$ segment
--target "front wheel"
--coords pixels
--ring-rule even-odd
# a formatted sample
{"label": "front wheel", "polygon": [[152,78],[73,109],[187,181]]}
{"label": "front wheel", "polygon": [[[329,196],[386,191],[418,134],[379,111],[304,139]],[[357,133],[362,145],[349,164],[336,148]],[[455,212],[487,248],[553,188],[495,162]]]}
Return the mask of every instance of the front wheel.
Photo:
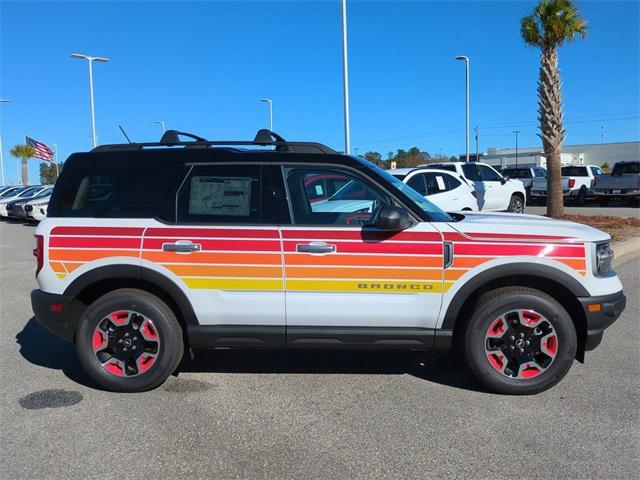
{"label": "front wheel", "polygon": [[76,338],[76,350],[80,363],[89,376],[99,385],[107,390],[123,392],[137,392],[152,389],[162,384],[177,367],[182,357],[184,348],[181,328],[171,309],[159,298],[142,290],[130,289],[120,289],[109,293],[99,298],[88,307],[80,323]]}
{"label": "front wheel", "polygon": [[515,213],[523,213],[524,211],[524,202],[521,196],[515,194],[511,196],[510,202],[508,208],[508,212]]}
{"label": "front wheel", "polygon": [[510,287],[496,290],[487,294],[480,299],[462,334],[462,344],[467,365],[476,378],[493,391],[505,394],[533,394],[545,391],[560,381],[570,369],[577,350],[577,336],[572,320],[566,311],[555,299],[538,290],[519,287]]}

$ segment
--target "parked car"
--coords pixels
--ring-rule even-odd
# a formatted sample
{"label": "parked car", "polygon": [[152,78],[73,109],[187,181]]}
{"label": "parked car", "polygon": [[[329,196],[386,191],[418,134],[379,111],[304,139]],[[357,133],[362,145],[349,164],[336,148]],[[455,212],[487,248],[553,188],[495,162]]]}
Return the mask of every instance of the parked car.
{"label": "parked car", "polygon": [[[563,198],[575,200],[578,205],[583,205],[587,199],[593,197],[593,187],[595,182],[595,178],[604,174],[601,168],[595,165],[570,165],[561,167]],[[547,178],[534,178],[531,193],[532,199],[546,199],[547,193]]]}
{"label": "parked car", "polygon": [[40,199],[33,200],[24,206],[25,210],[26,220],[38,222],[45,218],[47,215],[48,204],[51,197],[51,195],[49,195]]}
{"label": "parked car", "polygon": [[49,186],[40,191],[34,195],[19,198],[10,202],[6,204],[7,217],[15,219],[26,219],[26,215],[25,206],[32,201],[50,197],[53,187]]}
{"label": "parked car", "polygon": [[7,209],[7,205],[15,200],[32,196],[42,191],[46,187],[40,186],[31,186],[18,189],[9,195],[4,197],[0,198],[0,217],[6,218],[8,215]]}
{"label": "parked car", "polygon": [[640,161],[616,162],[610,175],[603,175],[597,176],[595,180],[594,191],[595,196],[601,204],[607,204],[610,200],[618,198],[623,198],[632,202],[637,206],[640,200]]}
{"label": "parked car", "polygon": [[505,211],[515,213],[523,213],[526,201],[526,191],[521,181],[514,179],[505,178],[492,167],[486,164],[477,162],[448,162],[425,165],[426,167],[452,171],[463,177],[474,189],[477,195],[479,209],[483,211]]}
{"label": "parked car", "polygon": [[512,178],[520,180],[524,185],[527,197],[527,203],[531,201],[531,190],[534,178],[547,178],[547,172],[545,168],[539,167],[509,167],[503,169],[501,172],[502,176],[508,178]]}
{"label": "parked car", "polygon": [[5,198],[12,197],[16,195],[28,187],[22,186],[9,186],[7,187],[3,187],[2,192],[0,192],[0,200],[4,199]]}
{"label": "parked car", "polygon": [[[38,322],[76,344],[77,359],[90,378],[103,388],[116,391],[144,391],[159,386],[176,369],[185,351],[206,348],[325,348],[447,350],[456,344],[476,378],[497,393],[532,394],[549,388],[563,378],[574,361],[599,344],[605,329],[621,314],[626,302],[621,283],[611,266],[613,255],[608,234],[588,226],[536,216],[478,212],[445,213],[403,182],[362,158],[338,154],[323,144],[291,142],[262,129],[254,141],[180,142],[176,131],[168,131],[160,143],[107,145],[69,157],[53,191],[47,216],[35,230],[38,291],[32,292],[32,305]],[[307,189],[309,179],[339,174],[353,204],[351,211],[316,211]],[[356,202],[372,200],[366,212]],[[92,195],[91,185],[100,185],[100,195]],[[349,221],[355,214],[362,222]]]}
{"label": "parked car", "polygon": [[419,167],[388,170],[388,172],[415,190],[444,211],[450,212],[461,211],[478,211],[478,206],[476,194],[472,186],[461,176],[451,171],[434,169],[427,167]]}

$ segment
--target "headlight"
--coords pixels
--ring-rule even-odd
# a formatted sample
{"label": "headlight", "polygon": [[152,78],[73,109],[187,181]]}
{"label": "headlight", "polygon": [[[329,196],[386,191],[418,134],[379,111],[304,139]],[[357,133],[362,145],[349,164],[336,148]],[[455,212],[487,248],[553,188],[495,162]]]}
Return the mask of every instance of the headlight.
{"label": "headlight", "polygon": [[596,245],[595,257],[596,276],[601,276],[606,274],[611,270],[612,264],[614,257],[614,253],[610,246],[609,242],[601,243]]}

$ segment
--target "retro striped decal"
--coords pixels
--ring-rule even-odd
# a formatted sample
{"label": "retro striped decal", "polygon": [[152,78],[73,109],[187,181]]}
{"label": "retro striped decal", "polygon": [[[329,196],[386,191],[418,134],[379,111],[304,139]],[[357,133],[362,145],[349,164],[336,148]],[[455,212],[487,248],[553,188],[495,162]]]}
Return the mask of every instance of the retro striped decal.
{"label": "retro striped decal", "polygon": [[[569,237],[510,234],[476,233],[466,235],[458,233],[447,232],[443,235],[446,241],[453,243],[454,261],[450,269],[458,269],[458,278],[471,269],[497,258],[525,256],[532,256],[548,258],[564,264],[573,269],[580,275],[586,275],[586,255],[584,243]],[[446,279],[454,279],[450,277]]]}
{"label": "retro striped decal", "polygon": [[[99,227],[70,227],[54,227],[48,242],[49,266],[60,279],[89,262],[107,258],[123,257],[138,258],[161,265],[173,273],[192,289],[256,291],[330,292],[395,293],[407,294],[445,292],[468,271],[494,259],[507,257],[534,256],[555,259],[585,276],[586,264],[584,243],[565,237],[483,233],[468,235],[452,232],[401,232],[396,234],[353,229],[308,229],[292,227],[279,230],[272,228],[215,228],[199,227],[179,228]],[[297,245],[319,241],[335,245],[335,253],[317,255],[297,252]],[[202,250],[187,255],[163,251],[163,244],[189,240],[200,245]],[[454,246],[454,264],[443,271],[443,238]]]}

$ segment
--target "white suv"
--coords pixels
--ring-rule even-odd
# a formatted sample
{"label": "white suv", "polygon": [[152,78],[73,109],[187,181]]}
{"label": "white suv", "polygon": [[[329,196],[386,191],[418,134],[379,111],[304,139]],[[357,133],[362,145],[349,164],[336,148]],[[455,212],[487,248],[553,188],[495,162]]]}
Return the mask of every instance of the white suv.
{"label": "white suv", "polygon": [[485,211],[506,211],[516,213],[523,213],[525,204],[526,192],[523,183],[518,180],[505,178],[493,168],[486,164],[474,162],[448,162],[444,163],[425,165],[430,168],[434,168],[456,172],[468,181],[474,187],[477,197],[479,209]]}

